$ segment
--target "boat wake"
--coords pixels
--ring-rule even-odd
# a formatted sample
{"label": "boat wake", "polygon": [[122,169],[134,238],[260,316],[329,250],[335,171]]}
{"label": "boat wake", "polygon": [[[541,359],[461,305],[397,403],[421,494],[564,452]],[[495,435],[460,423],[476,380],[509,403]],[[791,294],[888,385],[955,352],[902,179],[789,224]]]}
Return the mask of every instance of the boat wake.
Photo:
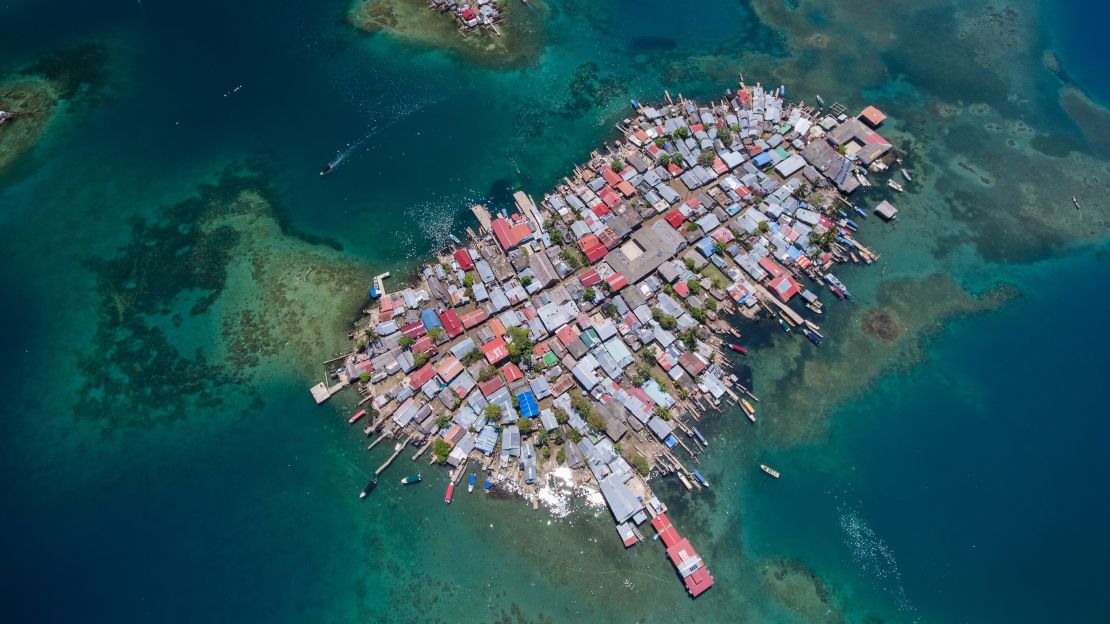
{"label": "boat wake", "polygon": [[393,112],[392,118],[380,125],[373,125],[367,133],[356,141],[347,145],[345,149],[338,152],[335,158],[326,165],[321,171],[321,175],[329,173],[343,163],[372,137],[424,108],[430,103],[434,103],[435,99],[429,102],[419,103],[407,106],[398,107]]}
{"label": "boat wake", "polygon": [[910,602],[906,594],[898,564],[893,552],[884,540],[879,537],[868,523],[857,511],[840,509],[840,526],[845,536],[845,543],[850,549],[853,560],[874,583],[876,587],[892,596],[899,611],[911,615],[913,621],[917,621],[915,608]]}

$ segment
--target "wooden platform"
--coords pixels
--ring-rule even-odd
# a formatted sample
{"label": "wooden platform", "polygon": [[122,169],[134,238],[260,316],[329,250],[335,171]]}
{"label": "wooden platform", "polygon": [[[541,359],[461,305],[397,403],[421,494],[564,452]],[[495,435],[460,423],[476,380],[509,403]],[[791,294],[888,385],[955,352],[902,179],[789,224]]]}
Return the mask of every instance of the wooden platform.
{"label": "wooden platform", "polygon": [[349,381],[344,375],[336,385],[328,386],[323,382],[318,383],[311,387],[310,391],[317,405],[319,405],[325,402],[340,391],[349,385]]}

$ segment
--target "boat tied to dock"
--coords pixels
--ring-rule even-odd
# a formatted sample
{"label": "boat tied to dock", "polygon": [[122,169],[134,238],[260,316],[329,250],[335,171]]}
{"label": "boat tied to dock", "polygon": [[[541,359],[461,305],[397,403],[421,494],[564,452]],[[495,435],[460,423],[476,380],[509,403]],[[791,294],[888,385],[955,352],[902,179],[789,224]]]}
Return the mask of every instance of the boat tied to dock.
{"label": "boat tied to dock", "polygon": [[401,479],[401,484],[408,485],[418,483],[422,480],[422,476],[419,472],[415,474],[411,474]]}

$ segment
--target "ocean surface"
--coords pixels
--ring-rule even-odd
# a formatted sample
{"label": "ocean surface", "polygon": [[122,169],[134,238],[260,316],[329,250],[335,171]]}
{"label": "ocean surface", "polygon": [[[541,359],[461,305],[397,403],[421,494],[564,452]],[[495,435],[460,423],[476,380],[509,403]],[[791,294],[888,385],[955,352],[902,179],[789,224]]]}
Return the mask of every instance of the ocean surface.
{"label": "ocean surface", "polygon": [[[10,621],[627,622],[1097,622],[1110,620],[1106,486],[1110,483],[1102,378],[1110,363],[1110,338],[1100,325],[1110,312],[1110,155],[1106,45],[1096,2],[700,2],[541,0],[509,5],[508,18],[528,25],[526,47],[513,62],[353,25],[347,0],[81,2],[10,0],[0,7],[0,85],[18,74],[49,80],[63,98],[38,142],[0,173],[0,346],[4,577],[0,596]],[[463,494],[444,506],[445,472],[401,458],[367,502],[356,495],[391,449],[373,449],[345,422],[350,396],[316,408],[306,390],[341,349],[373,275],[389,269],[398,283],[431,252],[471,225],[470,203],[507,207],[519,187],[538,197],[614,133],[632,98],[717,97],[744,78],[786,85],[789,98],[877,106],[890,116],[881,132],[901,148],[914,178],[903,195],[876,188],[858,199],[865,207],[890,198],[901,211],[898,228],[864,222],[859,239],[883,255],[879,265],[837,271],[858,297],[855,306],[828,298],[822,350],[764,323],[740,327],[754,353],[736,366],[761,398],[757,428],[732,411],[707,415],[699,427],[712,442],[700,468],[714,486],[698,496],[667,480],[652,484],[718,580],[713,590],[692,602],[654,541],[623,551],[605,511],[580,500],[558,515],[500,495]],[[418,469],[425,482],[403,490],[393,479]],[[761,461],[783,471],[777,482],[758,473]]]}

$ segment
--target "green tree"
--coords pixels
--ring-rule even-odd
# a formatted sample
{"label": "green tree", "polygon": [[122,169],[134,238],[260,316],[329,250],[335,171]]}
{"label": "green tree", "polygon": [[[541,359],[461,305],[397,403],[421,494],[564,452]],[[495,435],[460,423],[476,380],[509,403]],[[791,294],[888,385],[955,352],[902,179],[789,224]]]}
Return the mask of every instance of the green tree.
{"label": "green tree", "polygon": [[530,285],[533,281],[533,277],[529,275],[525,275],[521,277],[521,282],[524,287],[526,287]]}
{"label": "green tree", "polygon": [[441,463],[445,461],[451,450],[451,446],[444,440],[440,437],[436,437],[433,442],[433,453],[437,462]]}
{"label": "green tree", "polygon": [[707,309],[715,312],[718,308],[717,302],[713,299],[707,299],[705,303],[706,310]]}
{"label": "green tree", "polygon": [[698,160],[699,164],[709,167],[708,166],[712,165],[716,157],[716,155],[713,151],[709,150],[703,150],[699,155]]}
{"label": "green tree", "polygon": [[733,138],[732,133],[730,129],[726,127],[722,127],[717,130],[717,138],[721,140],[725,145],[731,144]]}
{"label": "green tree", "polygon": [[572,442],[576,444],[581,441],[582,437],[581,433],[576,430],[572,428],[568,430],[568,437]]}
{"label": "green tree", "polygon": [[698,230],[698,225],[695,223],[691,222],[686,224],[685,229],[686,232],[693,232]]}
{"label": "green tree", "polygon": [[589,398],[581,394],[573,395],[571,400],[572,408],[576,412],[584,419],[588,419],[591,414],[593,413],[592,402]]}
{"label": "green tree", "polygon": [[565,463],[565,451],[560,447],[556,454],[556,459],[557,463],[561,464]]}
{"label": "green tree", "polygon": [[654,408],[653,413],[654,415],[664,420],[670,420],[671,416],[669,409],[658,405]]}
{"label": "green tree", "polygon": [[592,430],[598,432],[604,432],[606,425],[606,421],[602,414],[591,412],[587,418],[587,426]]}
{"label": "green tree", "polygon": [[484,413],[487,418],[491,420],[499,420],[502,414],[502,409],[500,405],[491,403],[487,405],[484,409]]}
{"label": "green tree", "polygon": [[700,283],[697,279],[691,278],[687,280],[686,284],[690,291],[690,293],[696,295],[700,293],[702,288]]}
{"label": "green tree", "polygon": [[553,244],[557,245],[561,245],[564,241],[563,235],[561,231],[553,228],[548,230],[549,236]]}
{"label": "green tree", "polygon": [[521,417],[515,422],[522,435],[525,435],[531,432],[532,428],[532,424],[531,420],[527,418]]}
{"label": "green tree", "polygon": [[543,446],[548,442],[549,438],[549,433],[543,428],[541,427],[536,430],[535,440],[537,445]]}
{"label": "green tree", "polygon": [[468,288],[472,287],[475,283],[475,279],[473,274],[468,272],[464,276],[463,281],[463,285]]}
{"label": "green tree", "polygon": [[689,311],[692,317],[696,320],[701,323],[706,323],[707,317],[705,311],[700,308],[694,307],[690,307]]}
{"label": "green tree", "polygon": [[680,332],[679,337],[688,349],[693,350],[697,348],[697,334],[695,328],[692,327],[684,331]]}
{"label": "green tree", "polygon": [[414,355],[414,367],[420,368],[427,364],[429,360],[429,357],[427,353],[422,352]]}
{"label": "green tree", "polygon": [[674,135],[681,139],[685,139],[690,136],[690,132],[688,128],[683,125],[675,130]]}
{"label": "green tree", "polygon": [[614,172],[619,172],[625,168],[625,164],[618,160],[614,160],[609,164]]}
{"label": "green tree", "polygon": [[721,255],[725,255],[727,248],[727,244],[721,241],[716,241],[714,244],[714,252]]}
{"label": "green tree", "polygon": [[766,220],[760,220],[757,225],[756,232],[759,235],[765,234],[770,231],[770,226]]}
{"label": "green tree", "polygon": [[591,285],[591,287],[586,288],[583,294],[584,299],[592,303],[596,298],[597,294],[595,289]]}
{"label": "green tree", "polygon": [[658,137],[654,139],[654,142],[656,146],[662,148],[666,143],[666,139],[663,137]]}
{"label": "green tree", "polygon": [[639,471],[641,475],[646,476],[650,473],[650,466],[646,458],[638,453],[633,456],[631,464]]}
{"label": "green tree", "polygon": [[462,361],[464,365],[469,366],[479,361],[483,358],[483,354],[480,350],[475,348],[468,352],[463,356]]}
{"label": "green tree", "polygon": [[568,247],[564,247],[560,255],[565,262],[573,269],[582,266],[582,261],[581,256],[576,252]]}
{"label": "green tree", "polygon": [[399,347],[406,349],[412,347],[416,341],[412,336],[406,335],[402,335],[399,340]]}
{"label": "green tree", "polygon": [[550,447],[544,446],[542,449],[541,454],[544,460],[548,460],[551,456],[551,452]]}
{"label": "green tree", "polygon": [[510,327],[508,330],[508,335],[511,341],[508,347],[510,358],[516,362],[520,362],[531,356],[534,345],[530,335],[529,330],[523,327]]}
{"label": "green tree", "polygon": [[440,338],[445,335],[445,330],[439,327],[432,327],[428,332],[428,336],[434,341],[438,342]]}
{"label": "green tree", "polygon": [[369,372],[365,371],[364,371],[360,373],[359,378],[360,382],[365,383],[369,382],[371,376]]}
{"label": "green tree", "polygon": [[491,366],[485,366],[479,373],[478,378],[479,383],[491,380],[497,373],[496,369]]}
{"label": "green tree", "polygon": [[451,417],[446,414],[442,414],[437,417],[435,421],[437,429],[442,429],[446,427],[451,421]]}
{"label": "green tree", "polygon": [[553,411],[555,417],[558,424],[562,425],[566,424],[569,420],[569,415],[563,408],[559,407],[555,407]]}
{"label": "green tree", "polygon": [[687,257],[683,259],[684,266],[689,270],[692,271],[695,269],[695,262],[691,258]]}
{"label": "green tree", "polygon": [[659,156],[657,160],[659,165],[665,167],[671,163],[673,158],[668,154],[664,153]]}

